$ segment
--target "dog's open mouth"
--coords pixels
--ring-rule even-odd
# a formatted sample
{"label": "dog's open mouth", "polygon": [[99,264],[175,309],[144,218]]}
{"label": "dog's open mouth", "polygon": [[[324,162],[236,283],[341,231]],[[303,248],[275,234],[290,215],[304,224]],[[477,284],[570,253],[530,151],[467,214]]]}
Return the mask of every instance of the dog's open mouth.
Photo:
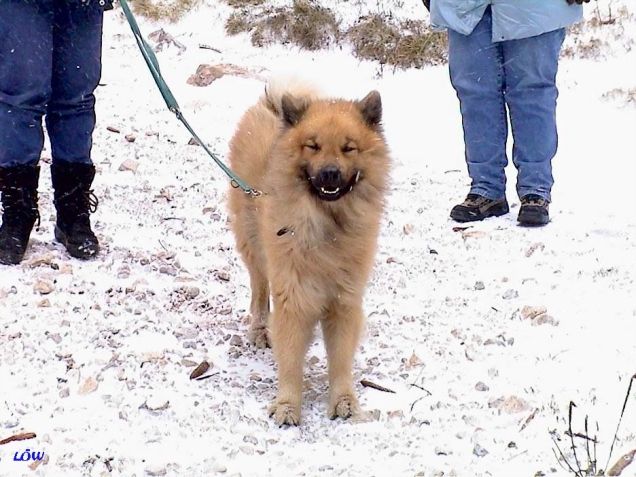
{"label": "dog's open mouth", "polygon": [[337,185],[332,183],[326,185],[320,176],[312,176],[307,173],[307,179],[310,184],[310,190],[320,199],[326,201],[336,201],[352,191],[361,178],[361,174],[360,171],[356,171],[347,182],[340,180]]}

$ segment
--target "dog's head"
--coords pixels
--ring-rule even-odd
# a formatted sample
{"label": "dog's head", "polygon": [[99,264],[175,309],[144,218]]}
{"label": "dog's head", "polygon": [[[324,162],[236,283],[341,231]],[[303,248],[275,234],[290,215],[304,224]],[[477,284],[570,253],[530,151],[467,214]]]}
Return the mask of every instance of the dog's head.
{"label": "dog's head", "polygon": [[382,193],[389,175],[388,167],[387,150],[381,128],[382,105],[380,94],[375,90],[359,101],[333,100],[312,100],[285,95],[282,99],[280,113],[284,129],[279,142],[287,166],[294,169],[293,175],[303,181],[311,194],[322,201],[333,202],[354,193],[359,188],[372,189]]}

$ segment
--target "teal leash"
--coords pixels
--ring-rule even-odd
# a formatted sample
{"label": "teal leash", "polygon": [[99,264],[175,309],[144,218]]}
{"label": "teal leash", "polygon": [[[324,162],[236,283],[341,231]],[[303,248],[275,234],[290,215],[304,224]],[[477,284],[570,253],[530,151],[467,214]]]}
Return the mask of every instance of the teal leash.
{"label": "teal leash", "polygon": [[175,114],[178,120],[182,123],[192,136],[204,149],[208,154],[230,179],[232,187],[239,188],[247,194],[254,197],[262,196],[262,192],[251,187],[237,175],[224,163],[217,156],[200,138],[193,129],[185,118],[172,92],[162,76],[159,64],[155,54],[151,47],[145,40],[142,35],[137,22],[128,4],[127,0],[118,0],[121,6],[127,19],[140,51],[161,94],[169,110]]}

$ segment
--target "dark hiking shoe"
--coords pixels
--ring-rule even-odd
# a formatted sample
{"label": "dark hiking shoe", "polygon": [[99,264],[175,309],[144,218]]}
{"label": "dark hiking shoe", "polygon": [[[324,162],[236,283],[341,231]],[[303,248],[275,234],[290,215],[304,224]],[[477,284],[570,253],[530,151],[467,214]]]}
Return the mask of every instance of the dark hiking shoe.
{"label": "dark hiking shoe", "polygon": [[497,199],[489,199],[477,194],[469,193],[463,203],[453,207],[450,213],[450,217],[456,221],[461,222],[480,221],[486,218],[496,216],[500,216],[509,212],[508,204],[505,198]]}
{"label": "dark hiking shoe", "polygon": [[526,226],[541,226],[547,224],[549,221],[549,201],[535,194],[529,194],[521,198],[521,203],[518,218],[519,225]]}
{"label": "dark hiking shoe", "polygon": [[87,259],[96,255],[99,250],[99,243],[91,228],[90,215],[97,209],[98,201],[90,187],[95,175],[95,167],[90,164],[70,163],[57,161],[51,165],[51,174],[54,191],[54,201],[57,212],[57,219],[55,229],[55,238],[64,245],[71,256],[82,259]]}
{"label": "dark hiking shoe", "polygon": [[37,203],[38,199],[37,189],[39,176],[39,167],[34,165],[30,166],[22,165],[9,167],[0,167],[0,190],[3,210],[2,221],[0,228],[0,264],[13,265],[21,262],[25,254],[31,232],[37,220],[39,224],[39,215]]}

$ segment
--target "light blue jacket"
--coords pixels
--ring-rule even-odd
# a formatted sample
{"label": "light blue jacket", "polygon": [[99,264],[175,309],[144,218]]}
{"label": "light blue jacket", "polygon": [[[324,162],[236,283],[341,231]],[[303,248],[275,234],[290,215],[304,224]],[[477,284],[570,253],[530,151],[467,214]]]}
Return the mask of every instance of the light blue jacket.
{"label": "light blue jacket", "polygon": [[492,41],[495,42],[526,38],[565,27],[582,19],[582,5],[570,5],[564,0],[431,0],[431,6],[430,17],[432,26],[436,28],[448,28],[465,35],[470,34],[481,19],[487,7],[491,4],[492,14]]}

